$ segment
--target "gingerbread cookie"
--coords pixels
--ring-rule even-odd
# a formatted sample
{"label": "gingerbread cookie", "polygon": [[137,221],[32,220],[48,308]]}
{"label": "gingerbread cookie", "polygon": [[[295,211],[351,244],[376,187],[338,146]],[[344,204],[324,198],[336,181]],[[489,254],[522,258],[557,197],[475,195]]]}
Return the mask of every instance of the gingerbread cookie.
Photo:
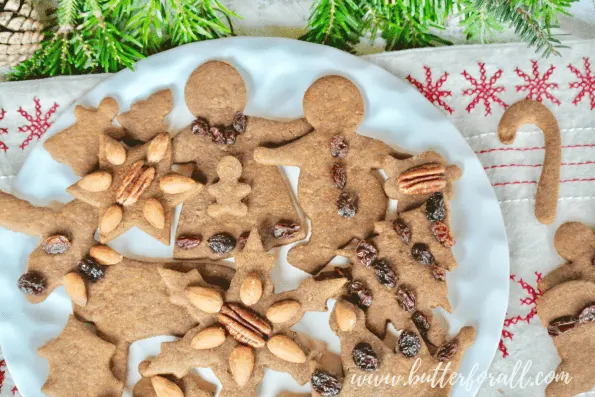
{"label": "gingerbread cookie", "polygon": [[209,186],[208,187],[208,193],[215,198],[216,203],[209,205],[207,209],[207,214],[214,218],[221,217],[227,215],[235,217],[243,217],[247,215],[248,211],[248,206],[241,201],[250,193],[251,189],[250,185],[238,182],[242,172],[242,167],[240,162],[232,156],[223,157],[217,166],[217,173],[219,177],[219,181]]}
{"label": "gingerbread cookie", "polygon": [[[312,128],[303,120],[283,122],[247,116],[242,113],[246,103],[246,88],[240,73],[226,62],[211,61],[200,66],[191,75],[185,87],[185,98],[188,108],[197,118],[191,125],[181,131],[174,139],[174,161],[181,164],[196,163],[195,177],[206,185],[218,182],[217,166],[223,157],[233,156],[240,162],[242,169],[240,182],[251,187],[250,193],[244,200],[246,216],[238,217],[227,213],[212,218],[207,211],[209,207],[217,204],[217,200],[207,190],[185,202],[180,216],[177,238],[181,242],[175,246],[174,256],[178,258],[195,258],[206,257],[217,259],[235,255],[241,248],[241,242],[253,227],[259,228],[266,249],[301,239],[306,235],[305,224],[300,225],[300,219],[284,177],[278,169],[257,164],[253,158],[253,150],[260,145],[278,145],[306,134]],[[223,234],[225,243],[224,249],[218,251],[219,244],[207,244],[212,235],[218,242]]]}
{"label": "gingerbread cookie", "polygon": [[[448,381],[450,375],[457,370],[465,350],[474,342],[475,331],[470,327],[463,327],[457,336],[438,348],[434,354],[430,353],[411,321],[400,326],[398,338],[391,337],[381,340],[367,329],[365,325],[366,319],[363,311],[345,301],[338,301],[331,315],[330,326],[340,339],[341,343],[342,374],[335,370],[319,367],[313,371],[311,381],[314,396],[329,396],[358,397],[363,395],[384,396],[427,397],[448,395],[451,385]],[[430,382],[408,383],[410,373],[416,366],[415,375],[425,374],[429,379],[437,369],[436,384]],[[439,383],[444,371],[444,384]],[[378,382],[373,381],[377,376]],[[388,381],[383,381],[388,376]]]}
{"label": "gingerbread cookie", "polygon": [[107,242],[135,226],[167,245],[170,241],[171,224],[175,206],[201,191],[203,186],[191,178],[171,171],[172,158],[170,138],[164,133],[155,137],[152,141],[128,150],[108,136],[103,136],[101,141],[99,159],[100,170],[88,174],[67,189],[74,197],[99,208],[101,213],[101,218],[99,222],[100,238],[101,242]]}
{"label": "gingerbread cookie", "polygon": [[582,280],[595,282],[595,231],[582,223],[576,222],[568,222],[561,225],[557,230],[554,237],[554,244],[557,251],[560,256],[568,261],[567,262],[543,277],[538,287],[543,291],[547,291],[554,286],[563,282],[574,280]]}
{"label": "gingerbread cookie", "polygon": [[363,238],[372,231],[374,222],[383,219],[388,202],[376,171],[381,168],[384,157],[393,151],[380,141],[357,134],[356,130],[364,116],[364,101],[357,87],[347,79],[339,76],[326,76],[313,83],[304,95],[303,107],[306,119],[314,128],[313,132],[288,144],[276,148],[260,147],[254,151],[254,158],[259,164],[272,165],[297,166],[301,168],[298,186],[299,203],[311,222],[311,235],[308,243],[294,247],[288,254],[289,263],[310,273],[315,273],[331,260],[337,248],[344,246],[354,237]]}
{"label": "gingerbread cookie", "polygon": [[116,347],[98,337],[84,324],[78,321],[71,315],[62,333],[54,340],[41,347],[38,351],[41,356],[48,360],[50,369],[49,375],[41,391],[51,397],[70,397],[74,396],[87,397],[116,397],[122,395],[123,383],[117,380],[112,373],[110,367],[110,361],[115,352]]}
{"label": "gingerbread cookie", "polygon": [[449,165],[443,157],[435,152],[429,151],[404,159],[398,159],[392,156],[386,156],[382,166],[388,177],[384,185],[385,193],[392,199],[398,200],[398,211],[405,211],[424,203],[433,193],[442,192],[447,200],[453,199],[453,183],[461,177],[462,170],[457,165]]}
{"label": "gingerbread cookie", "polygon": [[537,312],[539,317],[551,336],[562,361],[556,370],[556,374],[566,373],[571,378],[570,382],[551,382],[546,389],[546,397],[570,397],[591,390],[595,384],[595,371],[590,363],[595,352],[593,341],[595,340],[595,284],[590,281],[576,280],[562,283],[554,286],[543,294],[537,302]]}
{"label": "gingerbread cookie", "polygon": [[[189,331],[181,340],[162,344],[161,353],[150,361],[150,365],[143,371],[143,377],[161,374],[172,374],[179,378],[183,377],[191,367],[211,367],[223,385],[223,392],[232,395],[239,393],[253,397],[263,376],[265,367],[288,373],[303,385],[310,378],[310,362],[319,358],[323,347],[289,329],[298,322],[306,311],[325,311],[327,298],[338,292],[347,280],[342,278],[320,281],[308,278],[295,290],[275,295],[269,273],[274,265],[274,257],[265,252],[258,231],[253,228],[243,251],[236,255],[236,273],[227,292],[223,293],[187,273],[187,279],[195,282],[178,283],[176,288],[171,290],[172,302],[177,302],[186,308],[192,304],[200,314],[201,325]],[[180,293],[183,287],[185,302]]]}
{"label": "gingerbread cookie", "polygon": [[[180,379],[170,376],[155,376],[148,378],[141,378],[135,385],[132,392],[133,397],[212,397],[214,394],[204,388],[202,380],[196,374],[190,373]],[[149,361],[144,361],[139,364],[139,372],[143,372],[149,364]]]}
{"label": "gingerbread cookie", "polygon": [[171,111],[173,107],[171,90],[167,89],[156,92],[146,99],[133,103],[131,107],[128,111],[117,116],[117,120],[122,127],[126,130],[126,138],[142,142],[148,142],[160,133],[166,132],[168,127],[165,118]]}
{"label": "gingerbread cookie", "polygon": [[59,133],[51,137],[44,143],[44,147],[56,161],[68,165],[76,174],[81,176],[90,173],[96,166],[101,135],[107,134],[114,138],[119,139],[124,135],[124,131],[113,124],[113,120],[117,115],[119,106],[114,98],[105,98],[100,103],[97,109],[88,109],[81,106],[75,107],[74,112],[77,121],[71,126]]}

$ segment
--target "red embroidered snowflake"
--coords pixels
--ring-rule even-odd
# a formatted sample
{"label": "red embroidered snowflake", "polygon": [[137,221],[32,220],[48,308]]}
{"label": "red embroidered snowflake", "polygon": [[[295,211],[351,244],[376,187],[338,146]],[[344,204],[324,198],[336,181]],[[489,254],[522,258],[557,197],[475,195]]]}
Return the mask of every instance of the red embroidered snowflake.
{"label": "red embroidered snowflake", "polygon": [[[527,314],[523,316],[516,316],[505,319],[502,332],[502,336],[498,346],[503,358],[509,357],[509,354],[504,339],[512,340],[515,334],[503,328],[508,328],[519,323],[525,322],[529,324],[537,314],[536,301],[542,295],[542,291],[533,287],[522,279],[516,280],[516,275],[512,274],[510,276],[510,280],[515,282],[520,285],[522,289],[526,291],[528,297],[519,299],[521,306],[530,306],[531,308]],[[536,280],[535,286],[541,281],[542,273],[535,272]]]}
{"label": "red embroidered snowflake", "polygon": [[465,70],[462,74],[467,81],[473,86],[473,88],[463,90],[463,95],[475,96],[466,108],[468,114],[482,100],[485,108],[485,116],[491,114],[491,102],[496,103],[506,109],[508,105],[502,101],[502,100],[497,94],[505,91],[505,87],[501,86],[493,86],[502,75],[503,72],[500,68],[488,81],[486,74],[485,63],[478,62],[480,73],[480,81],[478,81]]}
{"label": "red embroidered snowflake", "polygon": [[14,386],[11,390],[12,394],[15,395],[17,395],[15,394],[19,391],[18,390],[16,386]]}
{"label": "red embroidered snowflake", "polygon": [[0,391],[1,393],[2,388],[5,378],[5,372],[7,372],[1,369],[6,366],[5,360],[1,360],[3,361],[0,361]]}
{"label": "red embroidered snowflake", "polygon": [[[0,141],[0,150],[6,152],[8,149],[7,145],[4,142]],[[0,122],[5,116],[6,112],[4,109],[0,109]],[[8,134],[8,129],[6,128],[0,128],[0,135]]]}
{"label": "red embroidered snowflake", "polygon": [[41,106],[41,102],[38,98],[34,98],[35,106],[35,115],[33,116],[19,106],[18,112],[27,120],[29,124],[18,127],[19,132],[27,133],[28,135],[19,147],[24,150],[34,138],[40,139],[53,123],[50,120],[51,116],[55,113],[59,105],[56,103],[44,114],[42,114]]}
{"label": "red embroidered snowflake", "polygon": [[543,98],[549,99],[553,103],[557,105],[562,103],[548,91],[551,89],[558,89],[558,84],[556,83],[548,82],[555,69],[555,65],[551,65],[547,71],[540,77],[538,62],[532,60],[532,72],[533,76],[530,76],[526,73],[517,67],[515,71],[518,76],[524,80],[526,84],[518,85],[516,87],[517,92],[527,92],[526,99],[530,99],[542,102]]}
{"label": "red embroidered snowflake", "polygon": [[451,91],[442,90],[441,88],[448,78],[448,74],[446,71],[434,84],[432,80],[431,69],[424,65],[425,75],[425,85],[409,75],[405,78],[412,84],[432,103],[443,108],[451,114],[455,111],[441,98],[453,96]]}
{"label": "red embroidered snowflake", "polygon": [[585,57],[584,62],[585,73],[583,74],[575,67],[571,64],[568,65],[569,69],[574,73],[579,80],[574,82],[570,83],[570,88],[577,88],[581,90],[574,99],[572,103],[575,105],[582,101],[583,97],[588,95],[590,99],[590,109],[593,110],[595,109],[595,74],[592,73],[589,58]]}

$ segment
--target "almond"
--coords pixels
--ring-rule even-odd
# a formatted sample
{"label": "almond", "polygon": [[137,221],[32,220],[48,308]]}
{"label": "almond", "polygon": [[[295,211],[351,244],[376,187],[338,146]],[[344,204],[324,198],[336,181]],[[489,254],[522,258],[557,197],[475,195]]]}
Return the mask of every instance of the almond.
{"label": "almond", "polygon": [[112,175],[105,171],[98,171],[87,175],[78,181],[78,185],[81,189],[92,192],[99,192],[107,190],[111,186],[112,180]]}
{"label": "almond", "polygon": [[157,397],[184,397],[183,391],[176,384],[161,376],[151,376],[151,382]]}
{"label": "almond", "polygon": [[217,347],[221,345],[225,342],[226,337],[225,332],[222,328],[216,326],[214,327],[210,327],[203,330],[193,337],[191,344],[192,348],[199,350],[209,349]]}
{"label": "almond", "polygon": [[188,177],[178,174],[172,174],[164,176],[161,180],[159,184],[160,188],[164,193],[171,194],[178,194],[186,192],[190,190],[196,186],[196,182],[192,178]]}
{"label": "almond", "polygon": [[337,301],[335,307],[335,311],[337,324],[340,330],[344,332],[348,332],[353,330],[355,326],[357,319],[356,313],[350,305],[343,301]]}
{"label": "almond", "polygon": [[217,313],[221,308],[223,304],[223,299],[220,293],[214,289],[195,286],[185,288],[186,296],[190,302],[200,310],[206,313]]}
{"label": "almond", "polygon": [[126,149],[118,142],[114,140],[110,140],[106,143],[105,150],[105,154],[106,158],[111,164],[116,165],[122,165],[126,160],[127,156]]}
{"label": "almond", "polygon": [[249,274],[246,278],[242,283],[240,287],[240,298],[243,303],[248,306],[254,305],[259,301],[262,295],[262,283],[259,277],[254,274]]}
{"label": "almond", "polygon": [[123,215],[123,211],[121,207],[117,205],[113,205],[107,209],[104,213],[100,222],[100,231],[102,234],[106,234],[112,231],[121,223]]}
{"label": "almond", "polygon": [[78,273],[72,272],[63,276],[62,282],[68,295],[75,304],[81,306],[85,306],[87,302],[87,295],[85,283],[82,277]]}
{"label": "almond", "polygon": [[237,384],[241,387],[245,386],[248,382],[253,372],[255,360],[254,352],[253,349],[247,346],[239,345],[233,349],[229,357],[229,365],[233,378]]}
{"label": "almond", "polygon": [[284,335],[275,335],[267,342],[267,346],[270,352],[279,358],[286,361],[300,364],[306,362],[306,356],[302,349],[290,338]]}
{"label": "almond", "polygon": [[153,138],[148,147],[146,157],[149,163],[158,163],[164,158],[167,151],[169,147],[170,139],[169,135],[166,133],[162,133]]}
{"label": "almond", "polygon": [[103,265],[114,265],[119,263],[123,260],[123,256],[119,253],[110,247],[106,245],[97,245],[90,248],[89,255],[99,263]]}
{"label": "almond", "polygon": [[145,203],[143,210],[144,215],[148,222],[154,227],[158,229],[163,229],[165,225],[165,219],[164,208],[158,200],[154,198],[149,198]]}
{"label": "almond", "polygon": [[292,300],[284,300],[276,303],[272,305],[267,309],[266,314],[267,319],[273,323],[283,323],[288,321],[294,317],[297,314],[301,307],[300,303],[296,301]]}

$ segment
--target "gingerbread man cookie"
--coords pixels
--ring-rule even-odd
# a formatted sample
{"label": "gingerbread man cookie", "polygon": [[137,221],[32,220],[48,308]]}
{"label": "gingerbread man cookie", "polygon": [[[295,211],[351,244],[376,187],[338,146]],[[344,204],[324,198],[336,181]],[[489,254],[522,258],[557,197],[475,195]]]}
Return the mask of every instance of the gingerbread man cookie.
{"label": "gingerbread man cookie", "polygon": [[238,182],[242,172],[242,165],[234,156],[227,156],[222,158],[217,167],[217,173],[219,176],[219,181],[208,187],[208,193],[216,199],[216,203],[209,205],[207,209],[207,214],[214,218],[220,217],[226,215],[237,217],[243,217],[247,215],[248,211],[248,207],[241,201],[250,193],[251,189],[250,185]]}
{"label": "gingerbread man cookie", "polygon": [[267,165],[299,166],[301,170],[298,187],[299,202],[311,222],[312,233],[308,243],[293,248],[288,255],[288,261],[294,266],[311,273],[317,273],[334,255],[336,249],[345,245],[354,237],[363,238],[373,230],[373,223],[384,218],[388,200],[385,195],[376,170],[382,167],[383,160],[392,150],[380,141],[357,134],[356,130],[364,116],[364,101],[357,87],[346,78],[338,76],[326,76],[313,83],[304,95],[303,105],[305,117],[314,128],[313,132],[299,139],[278,148],[260,147],[254,151],[254,158],[259,163]]}

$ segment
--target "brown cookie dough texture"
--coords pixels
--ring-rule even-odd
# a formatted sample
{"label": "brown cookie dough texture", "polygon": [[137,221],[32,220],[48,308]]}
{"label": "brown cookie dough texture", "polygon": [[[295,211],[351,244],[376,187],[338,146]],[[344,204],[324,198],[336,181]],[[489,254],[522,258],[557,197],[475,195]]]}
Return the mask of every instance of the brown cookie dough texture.
{"label": "brown cookie dough texture", "polygon": [[59,336],[42,347],[38,350],[39,354],[49,362],[50,369],[48,378],[41,391],[51,397],[70,397],[74,396],[87,397],[114,397],[122,395],[123,383],[115,378],[110,368],[110,361],[116,350],[115,346],[103,340],[97,336],[83,323],[70,316],[65,328]]}
{"label": "brown cookie dough texture", "polygon": [[[175,137],[173,142],[174,162],[178,164],[196,164],[195,177],[206,185],[207,189],[184,203],[176,232],[177,238],[188,236],[200,236],[204,242],[192,248],[176,246],[174,252],[175,258],[205,258],[218,259],[235,255],[240,249],[240,244],[236,244],[235,249],[222,253],[213,252],[205,242],[214,234],[228,233],[237,241],[255,226],[260,232],[266,249],[301,239],[306,235],[305,224],[301,224],[301,230],[287,238],[276,238],[272,231],[274,226],[281,221],[300,225],[300,218],[285,178],[277,168],[264,166],[254,162],[253,150],[262,145],[276,146],[306,134],[312,129],[303,119],[290,121],[275,121],[246,115],[245,131],[235,137],[235,144],[215,143],[209,135],[194,134],[191,126],[186,127]],[[199,66],[192,74],[185,87],[185,98],[189,111],[212,125],[223,129],[230,126],[237,114],[242,112],[246,104],[246,88],[240,73],[226,62],[212,61]],[[218,181],[217,169],[221,160],[231,155],[238,160],[243,170],[238,183],[250,185],[251,191],[242,201],[242,212],[248,210],[244,216],[237,216],[238,212],[217,212],[217,198],[209,193],[209,188]],[[209,207],[216,210],[212,217],[209,213]]]}
{"label": "brown cookie dough texture", "polygon": [[320,281],[308,278],[295,290],[275,295],[269,273],[274,265],[274,256],[265,252],[257,230],[253,228],[243,251],[235,257],[237,270],[228,290],[223,292],[203,281],[195,274],[186,273],[177,279],[185,278],[186,282],[172,283],[172,273],[161,273],[169,287],[171,302],[187,309],[192,305],[191,315],[200,318],[200,326],[192,329],[180,340],[162,344],[161,352],[142,372],[143,377],[170,373],[179,378],[186,375],[189,369],[196,367],[211,367],[223,385],[223,395],[237,395],[254,396],[264,374],[264,367],[288,373],[302,385],[309,381],[312,362],[318,359],[325,347],[291,330],[307,311],[325,311],[327,299],[338,292],[347,280],[342,278]]}
{"label": "brown cookie dough texture", "polygon": [[129,111],[121,114],[117,117],[117,121],[126,131],[128,137],[134,140],[145,142],[149,141],[159,134],[167,131],[168,125],[164,118],[171,112],[173,107],[171,90],[167,89],[156,92],[146,99],[133,103]]}
{"label": "brown cookie dough texture", "polygon": [[[420,334],[415,330],[415,326],[410,322],[404,323],[399,332],[407,331],[413,333],[421,342],[419,352],[412,357],[407,357],[397,349],[395,336],[389,334],[383,341],[365,327],[366,317],[363,311],[344,301],[338,301],[330,319],[330,326],[340,339],[341,345],[342,375],[336,369],[316,368],[326,371],[336,377],[342,384],[341,391],[337,396],[346,397],[359,397],[363,395],[392,397],[396,395],[408,397],[426,396],[447,396],[452,386],[448,382],[449,376],[458,369],[465,350],[474,342],[475,332],[471,327],[462,328],[456,337],[448,341],[445,345],[456,346],[455,352],[447,358],[443,355],[439,356],[440,349],[433,356],[423,342]],[[353,352],[357,345],[363,342],[371,346],[378,360],[378,365],[376,369],[367,371],[361,369],[355,364]],[[436,378],[439,383],[444,369],[445,385],[422,382],[404,385],[409,379],[409,375],[413,367],[419,365],[415,372],[418,376],[426,373],[428,377],[432,377],[434,369],[439,368]],[[346,328],[341,326],[348,314],[351,318],[350,327]],[[391,386],[391,379],[399,377],[403,377],[397,386]],[[378,385],[374,381],[374,377],[378,377]],[[313,396],[321,396],[314,391]],[[388,376],[388,382],[383,381]],[[369,377],[373,380],[368,382]]]}
{"label": "brown cookie dough texture", "polygon": [[[337,248],[344,246],[354,237],[363,238],[373,229],[373,223],[384,218],[387,200],[376,170],[381,168],[384,157],[393,151],[380,141],[357,134],[356,130],[364,117],[364,101],[357,87],[347,79],[339,76],[326,76],[313,83],[304,95],[303,105],[305,117],[315,130],[309,134],[278,148],[260,147],[254,151],[254,158],[259,164],[269,165],[299,166],[300,170],[298,189],[299,203],[311,222],[311,236],[309,242],[292,248],[287,256],[290,264],[311,273],[315,273],[331,260]],[[355,211],[341,211],[338,206],[346,200],[340,199],[343,194],[355,203]],[[339,167],[346,178],[337,177]]]}

